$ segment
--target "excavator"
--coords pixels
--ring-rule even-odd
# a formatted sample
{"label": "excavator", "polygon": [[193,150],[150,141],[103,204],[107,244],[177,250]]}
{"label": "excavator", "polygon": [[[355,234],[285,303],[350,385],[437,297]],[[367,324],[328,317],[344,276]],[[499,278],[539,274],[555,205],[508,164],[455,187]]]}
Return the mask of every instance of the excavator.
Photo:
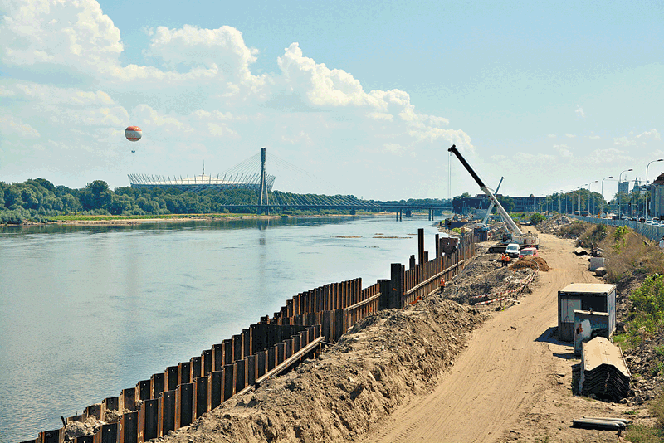
{"label": "excavator", "polygon": [[508,243],[517,243],[521,248],[528,247],[534,247],[539,248],[539,238],[536,233],[522,232],[518,226],[505,210],[500,203],[479,177],[453,144],[447,151],[456,155],[459,160],[479,186],[482,191],[488,196],[491,202],[496,208],[496,212],[500,215],[504,222],[508,233],[498,244],[489,248],[489,252],[495,252],[499,253],[504,252]]}

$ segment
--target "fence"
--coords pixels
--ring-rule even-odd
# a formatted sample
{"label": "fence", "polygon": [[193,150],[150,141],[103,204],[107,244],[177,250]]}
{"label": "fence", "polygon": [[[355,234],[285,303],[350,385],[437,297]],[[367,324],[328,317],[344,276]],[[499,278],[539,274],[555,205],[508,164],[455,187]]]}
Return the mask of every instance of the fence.
{"label": "fence", "polygon": [[[436,257],[430,261],[424,247],[424,229],[418,229],[418,262],[411,256],[408,270],[401,264],[392,264],[390,280],[381,280],[363,290],[361,278],[326,285],[299,294],[287,300],[285,306],[271,317],[262,317],[260,322],[202,352],[200,356],[167,368],[130,388],[122,390],[119,397],[107,397],[99,404],[86,407],[83,414],[67,418],[65,422],[84,421],[91,417],[108,422],[93,436],[81,436],[74,439],[74,443],[138,443],[166,435],[170,431],[188,425],[232,396],[259,385],[271,377],[287,371],[304,359],[316,355],[324,344],[335,342],[358,321],[381,309],[402,308],[419,300],[455,276],[474,253],[475,237],[468,235],[459,239],[435,237]],[[64,443],[65,431],[65,427],[56,430],[39,432],[37,439],[22,443]]]}
{"label": "fence", "polygon": [[649,225],[643,222],[628,220],[617,220],[589,217],[575,216],[577,220],[598,224],[602,224],[612,226],[626,226],[632,229],[636,232],[652,240],[660,240],[664,235],[664,226],[657,226]]}

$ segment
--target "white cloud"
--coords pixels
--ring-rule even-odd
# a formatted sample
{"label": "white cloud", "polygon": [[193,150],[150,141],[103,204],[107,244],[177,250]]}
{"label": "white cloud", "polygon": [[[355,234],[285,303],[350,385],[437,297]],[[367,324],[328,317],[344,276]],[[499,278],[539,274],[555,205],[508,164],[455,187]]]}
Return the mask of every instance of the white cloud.
{"label": "white cloud", "polygon": [[570,134],[568,133],[564,135],[568,138],[574,138],[577,136],[574,134]]}
{"label": "white cloud", "polygon": [[578,106],[576,110],[574,111],[577,116],[577,117],[584,118],[585,118],[585,114],[582,107]]}
{"label": "white cloud", "polygon": [[624,137],[614,138],[614,144],[620,146],[628,147],[629,146],[634,146],[636,145],[636,141],[630,138],[623,136]]}
{"label": "white cloud", "polygon": [[74,70],[95,70],[104,65],[115,65],[123,48],[119,31],[108,16],[104,15],[99,4],[93,0],[34,0],[23,2],[7,2],[3,7],[6,13],[0,24],[0,39],[3,43],[0,49],[0,63],[10,66],[28,66],[40,64],[50,64],[68,67]]}
{"label": "white cloud", "polygon": [[620,163],[625,164],[623,163],[631,161],[634,159],[626,152],[620,150],[616,148],[610,148],[606,149],[597,149],[591,152],[587,159],[588,162],[598,164]]}
{"label": "white cloud", "polygon": [[552,147],[557,150],[559,155],[563,158],[566,159],[570,159],[574,157],[574,155],[570,149],[566,144],[556,144]]}
{"label": "white cloud", "polygon": [[644,140],[648,139],[657,140],[661,140],[661,134],[656,130],[658,129],[651,129],[653,130],[643,132],[643,133],[636,135],[637,140],[638,139],[643,138]]}
{"label": "white cloud", "polygon": [[0,115],[0,134],[6,137],[12,135],[14,135],[22,138],[25,137],[31,139],[39,138],[40,136],[39,132],[34,128],[28,124],[24,123],[15,117],[10,115]]}
{"label": "white cloud", "polygon": [[598,135],[591,135],[587,137],[588,139],[593,140],[598,140],[602,138]]}

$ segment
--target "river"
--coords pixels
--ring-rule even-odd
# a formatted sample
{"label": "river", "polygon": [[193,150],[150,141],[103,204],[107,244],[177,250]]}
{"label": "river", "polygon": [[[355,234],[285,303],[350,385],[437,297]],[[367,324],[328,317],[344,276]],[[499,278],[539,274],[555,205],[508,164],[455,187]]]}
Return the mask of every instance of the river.
{"label": "river", "polygon": [[0,441],[7,443],[36,438],[39,431],[61,428],[60,418],[80,413],[85,406],[94,404],[170,366],[189,359],[281,308],[289,297],[324,284],[361,277],[364,288],[390,275],[390,263],[408,263],[408,257],[417,253],[416,228],[425,228],[425,247],[433,256],[435,227],[424,217],[408,218],[399,223],[386,217],[325,218],[162,223],[127,226],[63,226],[0,228]]}

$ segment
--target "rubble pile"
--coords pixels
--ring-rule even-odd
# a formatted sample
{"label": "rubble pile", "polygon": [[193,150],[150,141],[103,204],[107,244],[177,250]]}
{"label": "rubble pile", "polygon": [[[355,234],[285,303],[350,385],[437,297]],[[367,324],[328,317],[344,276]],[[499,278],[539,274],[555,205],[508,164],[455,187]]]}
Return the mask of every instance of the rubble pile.
{"label": "rubble pile", "polygon": [[537,271],[527,267],[523,268],[503,267],[496,258],[498,254],[477,255],[473,261],[468,264],[454,280],[446,285],[444,291],[444,296],[462,304],[470,303],[472,297],[483,296],[488,299],[520,288],[527,279]]}
{"label": "rubble pile", "polygon": [[570,225],[574,220],[564,215],[557,215],[543,221],[539,223],[536,227],[540,232],[550,234],[558,234],[561,228],[565,226]]}

